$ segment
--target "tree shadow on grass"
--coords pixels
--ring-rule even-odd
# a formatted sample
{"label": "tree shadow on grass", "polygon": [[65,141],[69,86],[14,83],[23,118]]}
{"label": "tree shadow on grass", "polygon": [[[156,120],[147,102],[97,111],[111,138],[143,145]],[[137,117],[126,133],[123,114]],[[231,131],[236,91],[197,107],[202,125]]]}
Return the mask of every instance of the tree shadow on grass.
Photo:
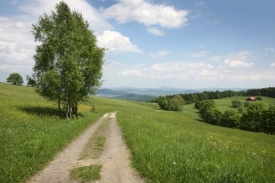
{"label": "tree shadow on grass", "polygon": [[59,117],[59,114],[58,109],[53,108],[49,107],[32,106],[31,108],[31,106],[25,107],[20,106],[19,109],[26,113],[39,116],[43,117],[47,117],[51,116],[50,117],[54,116]]}

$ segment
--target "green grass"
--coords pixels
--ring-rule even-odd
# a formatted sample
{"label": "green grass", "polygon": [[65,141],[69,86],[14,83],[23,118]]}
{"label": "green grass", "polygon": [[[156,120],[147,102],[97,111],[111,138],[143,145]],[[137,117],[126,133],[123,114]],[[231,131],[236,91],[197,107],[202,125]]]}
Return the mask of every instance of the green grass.
{"label": "green grass", "polygon": [[105,145],[106,138],[106,134],[108,119],[105,119],[102,123],[94,133],[85,147],[81,155],[80,159],[90,158],[94,159],[99,158],[99,157],[102,153],[104,149]]}
{"label": "green grass", "polygon": [[97,120],[104,113],[104,109],[95,113],[90,113],[90,105],[81,105],[79,110],[83,116],[78,119],[68,120],[60,119],[58,116],[57,106],[53,102],[48,102],[34,92],[32,88],[21,86],[16,86],[0,83],[0,99],[1,103],[0,110],[0,170],[0,182],[20,182],[25,180],[42,168],[49,161],[63,148],[76,137],[93,122]]}
{"label": "green grass", "polygon": [[[43,99],[34,92],[32,88],[20,86],[13,86],[0,83],[0,99],[1,103],[0,112],[0,182],[22,182],[41,169],[63,148],[76,137],[93,122],[107,112],[118,111],[117,118],[126,142],[132,154],[132,164],[148,182],[271,182],[275,182],[275,136],[209,125],[201,121],[193,104],[184,106],[183,112],[157,111],[155,105],[151,104],[94,97],[86,103],[80,105],[79,110],[82,114],[79,119],[70,120],[58,119],[56,105]],[[231,100],[237,98],[227,98],[215,101],[222,110],[231,109]],[[263,102],[274,104],[274,99],[263,97]],[[95,112],[91,112],[91,105],[95,105]]]}
{"label": "green grass", "polygon": [[[198,121],[199,117],[193,105],[184,106],[183,112],[156,111],[150,106],[143,106],[136,104],[128,104],[130,106],[117,114],[118,120],[123,132],[126,142],[132,153],[133,166],[138,170],[143,177],[147,178],[148,182],[275,182],[275,142],[275,136],[220,127],[211,125]],[[224,105],[228,103],[223,101]]]}
{"label": "green grass", "polygon": [[102,166],[100,165],[90,165],[92,166],[88,166],[76,168],[71,170],[70,173],[72,178],[81,180],[81,182],[89,182],[93,180],[93,181],[101,179],[100,178],[100,171]]}

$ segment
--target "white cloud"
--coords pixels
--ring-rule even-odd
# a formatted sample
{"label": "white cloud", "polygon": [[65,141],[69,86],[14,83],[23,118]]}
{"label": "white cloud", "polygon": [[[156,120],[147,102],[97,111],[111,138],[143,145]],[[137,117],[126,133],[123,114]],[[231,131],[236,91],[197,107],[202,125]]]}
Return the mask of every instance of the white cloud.
{"label": "white cloud", "polygon": [[188,11],[186,10],[179,10],[173,9],[175,8],[171,6],[167,6],[160,4],[152,4],[148,1],[144,0],[120,0],[119,3],[113,5],[106,9],[102,9],[103,15],[107,18],[112,18],[116,19],[120,23],[126,23],[132,21],[136,21],[143,24],[147,26],[158,25],[162,27],[171,28],[179,28],[187,23],[187,19]]}
{"label": "white cloud", "polygon": [[129,38],[122,35],[119,32],[107,30],[101,34],[97,34],[98,46],[109,49],[108,50],[108,51],[123,52],[136,52],[140,53],[142,52],[137,46],[132,44]]}
{"label": "white cloud", "polygon": [[212,76],[217,75],[213,68],[214,68],[212,65],[203,63],[182,62],[175,62],[173,63],[161,63],[153,64],[150,69],[150,75],[149,73],[150,78],[164,79],[164,78],[185,79],[191,79],[195,78],[204,79],[205,76]]}
{"label": "white cloud", "polygon": [[153,53],[150,53],[149,56],[154,58],[158,58],[167,56],[170,52],[169,50],[165,50],[157,52]]}
{"label": "white cloud", "polygon": [[136,69],[128,69],[130,70],[125,70],[121,72],[119,72],[120,75],[127,76],[134,76],[132,75],[137,76],[142,76],[142,72],[140,70]]}
{"label": "white cloud", "polygon": [[270,52],[273,53],[274,52],[274,48],[270,47],[267,47],[262,49],[266,52]]}
{"label": "white cloud", "polygon": [[275,62],[271,64],[271,67],[275,67]]}
{"label": "white cloud", "polygon": [[207,56],[209,52],[205,51],[200,51],[202,52],[199,52],[191,54],[192,57],[197,58],[206,57]]}
{"label": "white cloud", "polygon": [[195,3],[195,6],[201,6],[205,4],[204,2],[199,2]]}
{"label": "white cloud", "polygon": [[[14,8],[20,10],[14,12],[14,14],[7,17],[0,16],[0,67],[1,77],[6,77],[1,73],[19,72],[23,76],[27,74],[31,74],[34,63],[33,58],[32,58],[35,53],[35,49],[36,43],[34,42],[34,38],[31,32],[32,28],[32,24],[37,23],[39,16],[43,14],[43,12],[50,13],[52,9],[53,11],[55,6],[61,0],[46,0],[48,1],[40,0],[23,0],[10,3],[14,6]],[[76,10],[82,12],[84,19],[88,21],[92,30],[96,31],[100,31],[113,28],[95,9],[84,0],[80,0],[76,1],[72,0],[64,0],[71,8]]]}
{"label": "white cloud", "polygon": [[147,30],[148,32],[155,35],[162,36],[164,35],[164,32],[161,30],[155,27],[148,27]]}
{"label": "white cloud", "polygon": [[252,59],[250,54],[251,53],[247,51],[243,51],[238,53],[228,55],[227,57],[224,61],[225,65],[229,66],[230,67],[252,67],[254,64],[251,62],[247,62],[248,58]]}
{"label": "white cloud", "polygon": [[[91,29],[95,31],[102,31],[108,29],[113,29],[112,25],[107,22],[94,7],[89,4],[86,0],[63,0],[63,1],[67,3],[72,10],[80,11],[83,15],[84,19],[88,21]],[[46,0],[48,1],[40,0],[34,0],[32,1],[28,1],[28,3],[26,3],[19,5],[19,9],[26,14],[32,15],[37,20],[38,16],[40,16],[43,12],[50,13],[52,9],[53,11],[54,9],[56,4],[60,2],[61,0]]]}
{"label": "white cloud", "polygon": [[211,62],[212,61],[217,62],[217,61],[221,61],[222,59],[222,57],[220,56],[213,56],[209,58]]}
{"label": "white cloud", "polygon": [[238,60],[226,59],[224,62],[225,64],[231,67],[251,67],[255,64],[251,63],[243,62],[244,61]]}

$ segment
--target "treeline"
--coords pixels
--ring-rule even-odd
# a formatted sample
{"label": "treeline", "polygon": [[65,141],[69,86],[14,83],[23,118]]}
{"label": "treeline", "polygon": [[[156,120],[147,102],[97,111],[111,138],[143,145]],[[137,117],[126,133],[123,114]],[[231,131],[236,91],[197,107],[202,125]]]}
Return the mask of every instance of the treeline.
{"label": "treeline", "polygon": [[275,98],[275,87],[266,87],[268,88],[254,89],[250,89],[246,91],[246,96],[264,96],[268,97]]}
{"label": "treeline", "polygon": [[[221,99],[224,98],[235,96],[265,96],[275,98],[275,87],[267,87],[269,88],[254,89],[250,89],[246,91],[234,91],[230,90],[220,91],[219,90],[215,91],[206,91],[199,93],[179,94],[160,96],[154,100],[149,101],[151,102],[158,103],[161,109],[168,110],[170,110],[169,103],[172,99],[175,99],[180,100],[176,103],[181,103],[183,99],[183,104],[190,104],[205,100]],[[182,99],[178,97],[179,95]]]}
{"label": "treeline", "polygon": [[207,123],[215,125],[239,129],[256,132],[261,132],[271,134],[275,134],[275,105],[271,105],[267,106],[260,101],[245,103],[246,105],[240,107],[239,113],[232,110],[226,110],[224,113],[219,110],[213,100],[205,100],[201,101],[195,103],[195,107],[199,110],[200,117]]}

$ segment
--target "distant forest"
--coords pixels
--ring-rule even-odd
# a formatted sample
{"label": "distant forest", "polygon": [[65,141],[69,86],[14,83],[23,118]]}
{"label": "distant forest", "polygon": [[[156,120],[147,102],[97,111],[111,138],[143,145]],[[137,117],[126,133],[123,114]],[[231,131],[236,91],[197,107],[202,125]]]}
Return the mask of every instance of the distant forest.
{"label": "distant forest", "polygon": [[[221,99],[223,98],[235,96],[263,96],[275,98],[275,87],[266,87],[268,88],[249,89],[246,91],[234,91],[230,90],[220,91],[219,90],[215,91],[206,91],[199,93],[179,94],[160,96],[159,97],[155,99],[150,101],[151,102],[158,103],[161,109],[168,110],[175,110],[180,109],[179,105],[186,104],[190,104],[205,100]],[[181,96],[181,98],[185,101],[183,102],[179,100],[178,102],[176,101],[180,98],[177,96]]]}

